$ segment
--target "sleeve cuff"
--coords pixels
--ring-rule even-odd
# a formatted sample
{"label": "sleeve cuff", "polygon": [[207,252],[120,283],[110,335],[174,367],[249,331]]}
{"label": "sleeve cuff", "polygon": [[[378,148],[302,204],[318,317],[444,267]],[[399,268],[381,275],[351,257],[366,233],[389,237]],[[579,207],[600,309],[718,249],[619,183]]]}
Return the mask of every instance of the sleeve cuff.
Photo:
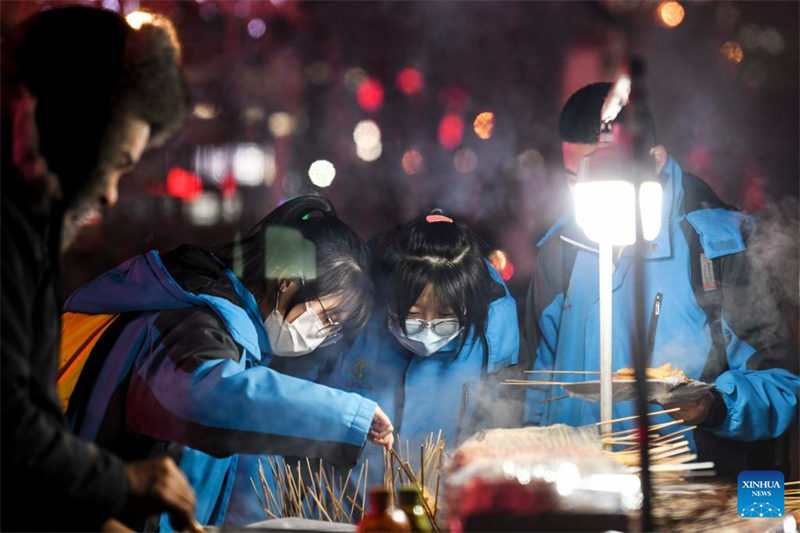
{"label": "sleeve cuff", "polygon": [[352,421],[348,437],[346,442],[362,447],[366,443],[367,435],[371,426],[375,411],[378,407],[378,403],[363,397],[359,403]]}

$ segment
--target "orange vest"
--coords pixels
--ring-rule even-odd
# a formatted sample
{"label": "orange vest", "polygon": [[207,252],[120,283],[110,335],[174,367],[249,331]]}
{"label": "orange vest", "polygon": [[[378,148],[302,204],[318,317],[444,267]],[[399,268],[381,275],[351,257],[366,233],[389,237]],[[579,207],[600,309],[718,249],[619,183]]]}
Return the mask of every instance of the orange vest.
{"label": "orange vest", "polygon": [[62,409],[66,411],[71,396],[75,388],[82,371],[95,345],[109,326],[115,321],[119,314],[91,314],[64,312],[61,318],[61,338],[57,384],[57,389],[62,405]]}

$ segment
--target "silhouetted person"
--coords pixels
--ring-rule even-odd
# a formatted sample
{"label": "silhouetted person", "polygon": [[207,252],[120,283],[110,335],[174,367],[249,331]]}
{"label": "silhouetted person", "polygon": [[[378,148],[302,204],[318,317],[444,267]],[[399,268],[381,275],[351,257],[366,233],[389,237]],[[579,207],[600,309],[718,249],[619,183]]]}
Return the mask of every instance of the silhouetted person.
{"label": "silhouetted person", "polygon": [[145,149],[163,142],[179,125],[189,106],[186,87],[179,66],[179,49],[171,25],[157,19],[135,31],[116,13],[81,6],[41,12],[4,40],[2,64],[2,316],[2,404],[2,482],[0,526],[3,530],[99,530],[112,517],[130,521],[164,510],[171,512],[176,526],[182,528],[192,523],[195,500],[193,491],[171,459],[157,458],[126,464],[121,459],[70,432],[56,390],[59,342],[59,255],[65,218],[74,228],[88,208],[98,204],[114,205],[119,178],[135,166]]}

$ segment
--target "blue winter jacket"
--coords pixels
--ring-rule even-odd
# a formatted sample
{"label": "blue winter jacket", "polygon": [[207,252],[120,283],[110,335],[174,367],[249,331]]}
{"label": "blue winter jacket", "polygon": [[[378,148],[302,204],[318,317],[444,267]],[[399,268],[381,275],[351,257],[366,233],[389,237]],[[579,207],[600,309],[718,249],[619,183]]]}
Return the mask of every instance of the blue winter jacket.
{"label": "blue winter jacket", "polygon": [[[669,363],[685,371],[688,377],[715,383],[717,392],[708,420],[695,436],[716,439],[711,448],[719,447],[719,440],[760,441],[783,435],[794,420],[798,405],[797,351],[788,340],[788,333],[764,282],[747,259],[744,229],[750,221],[743,214],[723,204],[700,178],[682,172],[678,164],[670,157],[661,175],[664,191],[661,232],[648,246],[643,258],[644,287],[643,304],[648,316],[657,292],[664,296],[655,337],[655,346],[650,367]],[[534,370],[599,370],[598,307],[598,259],[594,243],[588,240],[570,215],[560,219],[538,244],[537,269],[531,281],[525,317],[527,341],[536,348]],[[632,248],[627,248],[616,262],[613,278],[613,368],[632,367],[629,329],[633,323]],[[529,390],[526,403],[526,423],[544,425],[559,423],[578,425],[599,421],[599,404],[571,398],[546,401],[564,393],[558,387],[537,387]],[[626,417],[635,411],[632,402],[614,403],[614,417]],[[710,460],[724,461],[719,452]],[[669,420],[664,414],[652,423]]]}
{"label": "blue winter jacket", "polygon": [[[403,347],[388,330],[385,313],[376,312],[366,327],[347,350],[332,360],[328,369],[313,366],[300,369],[301,361],[275,361],[283,371],[311,378],[330,386],[357,393],[376,401],[391,419],[398,435],[396,446],[405,454],[407,440],[412,463],[416,468],[420,445],[430,433],[437,435],[440,429],[447,448],[451,449],[478,430],[487,427],[519,426],[522,416],[509,401],[501,398],[504,388],[499,386],[500,372],[518,363],[519,337],[516,304],[496,271],[487,264],[497,291],[496,298],[490,303],[487,328],[488,354],[475,334],[470,333],[463,347],[459,350],[461,339],[457,338],[430,357],[419,357]],[[361,462],[369,458],[371,485],[382,484],[382,449],[370,446],[362,453]]]}
{"label": "blue winter jacket", "polygon": [[[88,439],[95,439],[129,459],[141,458],[163,448],[172,453],[197,493],[197,519],[204,524],[220,524],[224,521],[240,453],[305,455],[345,466],[355,465],[366,438],[376,406],[372,400],[278,373],[266,366],[272,354],[255,299],[234,274],[208,253],[192,247],[182,247],[162,257],[156,250],[134,257],[75,292],[67,301],[64,310],[82,313],[121,313],[118,327],[111,326],[93,350],[87,368],[100,361],[85,398],[73,397],[67,412],[78,434]],[[161,530],[171,529],[165,514],[160,521]]]}

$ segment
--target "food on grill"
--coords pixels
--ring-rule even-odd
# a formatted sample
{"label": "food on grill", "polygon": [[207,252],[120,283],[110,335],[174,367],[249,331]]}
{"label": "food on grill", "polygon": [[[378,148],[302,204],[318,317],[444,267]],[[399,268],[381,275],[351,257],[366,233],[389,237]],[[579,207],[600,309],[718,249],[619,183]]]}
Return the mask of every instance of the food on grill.
{"label": "food on grill", "polygon": [[[690,381],[682,370],[675,368],[669,363],[666,363],[659,367],[646,369],[646,375],[647,379],[663,379],[673,377],[680,377],[684,379],[684,381]],[[634,368],[623,368],[616,371],[613,376],[613,379],[618,380],[634,380]]]}

